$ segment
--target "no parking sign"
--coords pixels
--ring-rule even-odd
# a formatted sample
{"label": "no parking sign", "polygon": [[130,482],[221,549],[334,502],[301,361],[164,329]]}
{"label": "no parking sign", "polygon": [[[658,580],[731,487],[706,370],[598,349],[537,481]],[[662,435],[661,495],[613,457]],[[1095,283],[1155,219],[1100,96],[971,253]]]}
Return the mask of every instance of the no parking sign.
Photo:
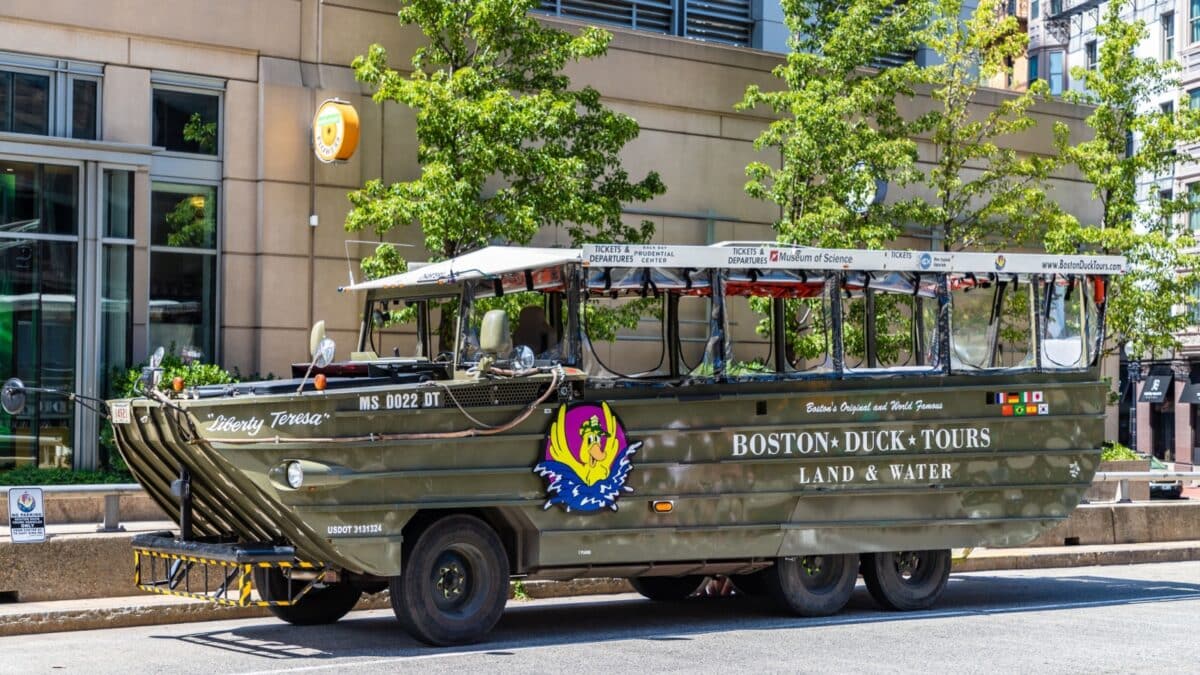
{"label": "no parking sign", "polygon": [[45,515],[42,489],[34,487],[13,487],[8,490],[9,521],[11,540],[15,543],[35,543],[45,541]]}

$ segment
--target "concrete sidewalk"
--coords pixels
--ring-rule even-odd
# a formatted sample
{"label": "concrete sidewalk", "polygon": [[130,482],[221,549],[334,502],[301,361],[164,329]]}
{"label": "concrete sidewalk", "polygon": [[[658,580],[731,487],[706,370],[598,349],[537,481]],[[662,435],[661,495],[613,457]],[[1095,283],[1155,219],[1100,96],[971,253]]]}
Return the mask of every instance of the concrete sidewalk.
{"label": "concrete sidewalk", "polygon": [[[0,636],[150,625],[269,616],[265,608],[219,607],[203,601],[147,594],[123,597],[0,604]],[[1195,560],[1200,559],[1200,541],[1091,546],[1048,547],[1016,549],[973,549],[965,559],[956,560],[954,570],[960,572],[1077,567]],[[567,582],[529,581],[522,584],[529,598],[541,598],[623,593],[633,591],[626,580],[620,579],[581,579]],[[356,609],[380,609],[389,607],[387,592],[363,598]],[[62,537],[70,536],[69,532],[59,532]]]}

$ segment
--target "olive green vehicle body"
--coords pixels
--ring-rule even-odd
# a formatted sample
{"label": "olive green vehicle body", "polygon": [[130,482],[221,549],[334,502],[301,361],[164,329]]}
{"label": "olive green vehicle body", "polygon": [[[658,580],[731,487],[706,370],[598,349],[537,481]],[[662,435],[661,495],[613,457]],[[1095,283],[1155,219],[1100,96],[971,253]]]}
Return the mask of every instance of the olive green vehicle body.
{"label": "olive green vehicle body", "polygon": [[[401,574],[406,532],[437,514],[468,512],[481,516],[502,535],[513,574],[555,579],[589,575],[636,576],[753,571],[782,556],[1021,545],[1068,516],[1081,499],[1099,463],[1106,387],[1095,367],[1075,372],[822,378],[697,383],[685,386],[595,380],[572,370],[524,420],[504,433],[439,439],[395,439],[394,435],[457,432],[477,427],[463,413],[495,426],[516,419],[554,380],[552,373],[495,381],[463,379],[265,395],[173,400],[173,409],[148,399],[133,399],[131,423],[115,425],[117,443],[133,474],[160,506],[178,519],[179,501],[170,490],[182,467],[190,472],[195,535],[291,543],[299,559],[378,578]],[[548,433],[561,405],[602,402],[612,408],[629,443],[641,442],[616,507],[585,514],[548,504],[547,480],[533,470],[545,457]],[[997,395],[1035,400],[1025,415],[1003,414]],[[289,488],[283,468],[289,461],[303,461],[306,479],[300,489]],[[388,401],[414,400],[426,408],[386,409]]]}

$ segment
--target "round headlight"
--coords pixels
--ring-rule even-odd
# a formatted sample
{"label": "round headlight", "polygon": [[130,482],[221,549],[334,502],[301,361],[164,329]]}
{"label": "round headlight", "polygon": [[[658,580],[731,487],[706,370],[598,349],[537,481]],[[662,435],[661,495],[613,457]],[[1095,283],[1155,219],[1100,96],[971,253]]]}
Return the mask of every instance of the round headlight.
{"label": "round headlight", "polygon": [[304,475],[303,470],[299,462],[292,462],[287,465],[286,474],[288,485],[293,489],[299,489],[303,484]]}
{"label": "round headlight", "polygon": [[527,370],[533,367],[535,363],[535,355],[530,347],[524,345],[520,345],[516,347],[513,357],[513,364],[517,370]]}

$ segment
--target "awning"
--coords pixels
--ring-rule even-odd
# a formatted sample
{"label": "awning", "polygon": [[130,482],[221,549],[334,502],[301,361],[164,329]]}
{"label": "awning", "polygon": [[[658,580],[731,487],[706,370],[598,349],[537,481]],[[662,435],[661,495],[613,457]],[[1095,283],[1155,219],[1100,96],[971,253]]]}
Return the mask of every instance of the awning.
{"label": "awning", "polygon": [[1173,380],[1173,376],[1169,375],[1152,375],[1147,377],[1145,384],[1142,390],[1139,402],[1162,403],[1166,398],[1171,389]]}
{"label": "awning", "polygon": [[1188,383],[1184,388],[1181,394],[1180,402],[1192,405],[1200,405],[1200,383]]}
{"label": "awning", "polygon": [[469,280],[492,278],[507,273],[526,270],[535,270],[567,263],[580,261],[580,249],[510,247],[492,246],[451,259],[423,266],[407,272],[375,280],[360,282],[342,290],[363,290],[452,283]]}

